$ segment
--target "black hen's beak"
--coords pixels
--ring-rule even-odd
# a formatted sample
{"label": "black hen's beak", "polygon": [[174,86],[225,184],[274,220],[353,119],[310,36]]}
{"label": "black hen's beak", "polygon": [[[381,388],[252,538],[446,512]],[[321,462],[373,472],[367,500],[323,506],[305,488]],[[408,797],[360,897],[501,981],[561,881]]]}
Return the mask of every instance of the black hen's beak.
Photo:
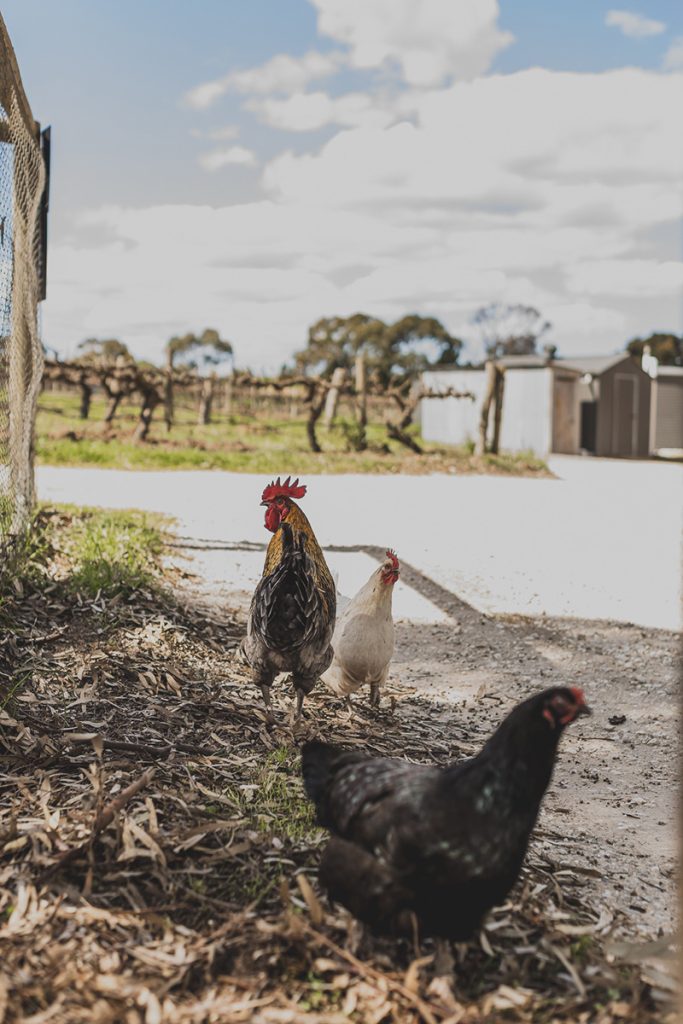
{"label": "black hen's beak", "polygon": [[584,703],[579,705],[576,711],[575,717],[578,717],[582,715],[589,716],[593,713],[591,708],[586,704]]}

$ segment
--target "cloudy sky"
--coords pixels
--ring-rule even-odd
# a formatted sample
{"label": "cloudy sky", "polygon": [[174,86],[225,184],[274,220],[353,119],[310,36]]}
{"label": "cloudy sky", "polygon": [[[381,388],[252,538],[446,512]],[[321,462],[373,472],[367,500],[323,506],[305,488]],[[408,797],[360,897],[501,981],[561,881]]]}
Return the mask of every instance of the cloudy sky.
{"label": "cloudy sky", "polygon": [[534,304],[553,325],[553,339],[564,354],[616,351],[635,333],[682,329],[681,178],[683,171],[683,9],[677,0],[646,0],[624,8],[593,0],[548,5],[547,0],[172,0],[59,0],[3,0],[2,8],[36,118],[53,126],[53,167],[48,291],[43,318],[45,342],[68,356],[84,336],[120,337],[139,355],[157,359],[169,335],[212,325],[235,344],[238,363],[258,370],[278,368],[305,341],[307,326],[320,316],[364,312],[392,319],[413,311],[439,317],[452,332],[468,338],[470,317],[480,305],[496,300]]}

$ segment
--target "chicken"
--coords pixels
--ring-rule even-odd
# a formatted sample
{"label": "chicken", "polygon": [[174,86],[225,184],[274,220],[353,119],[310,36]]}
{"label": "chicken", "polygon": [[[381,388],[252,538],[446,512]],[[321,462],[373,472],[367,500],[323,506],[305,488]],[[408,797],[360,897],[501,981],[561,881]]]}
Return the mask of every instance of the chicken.
{"label": "chicken", "polygon": [[517,705],[474,758],[442,768],[369,755],[318,742],[306,743],[303,749],[302,770],[306,791],[315,804],[318,823],[333,833],[320,862],[320,881],[331,897],[378,933],[410,933],[415,919],[422,933],[443,941],[469,939],[491,907],[504,901],[519,874],[545,790],[550,781],[559,741],[565,727],[579,715],[590,713],[580,688],[551,688]]}
{"label": "chicken", "polygon": [[334,656],[332,664],[322,676],[323,681],[338,695],[348,698],[363,685],[370,685],[370,703],[375,706],[379,704],[380,689],[386,680],[394,647],[394,629],[392,615],[393,588],[400,575],[399,560],[393,551],[387,549],[385,561],[372,574],[367,582],[346,606],[337,621],[332,642]]}
{"label": "chicken", "polygon": [[261,504],[266,507],[264,526],[274,534],[268,546],[263,573],[252,598],[246,636],[241,645],[242,654],[252,671],[254,681],[261,689],[266,706],[270,709],[270,690],[275,676],[282,672],[290,672],[297,699],[296,714],[300,715],[304,698],[331,663],[333,654],[331,643],[335,623],[336,592],[333,580],[308,519],[293,499],[305,496],[306,486],[289,477],[282,483],[278,479],[264,489]]}

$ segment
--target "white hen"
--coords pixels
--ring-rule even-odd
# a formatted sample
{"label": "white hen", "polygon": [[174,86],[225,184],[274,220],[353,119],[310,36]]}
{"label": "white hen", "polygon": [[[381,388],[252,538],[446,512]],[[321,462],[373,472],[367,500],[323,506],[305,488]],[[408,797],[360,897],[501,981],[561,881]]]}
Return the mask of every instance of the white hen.
{"label": "white hen", "polygon": [[387,549],[386,560],[372,574],[368,581],[338,614],[332,642],[334,657],[332,663],[321,678],[335,694],[348,698],[363,685],[370,685],[370,703],[375,706],[379,703],[380,689],[386,680],[394,646],[394,628],[392,614],[393,587],[399,577],[399,560],[393,551]]}

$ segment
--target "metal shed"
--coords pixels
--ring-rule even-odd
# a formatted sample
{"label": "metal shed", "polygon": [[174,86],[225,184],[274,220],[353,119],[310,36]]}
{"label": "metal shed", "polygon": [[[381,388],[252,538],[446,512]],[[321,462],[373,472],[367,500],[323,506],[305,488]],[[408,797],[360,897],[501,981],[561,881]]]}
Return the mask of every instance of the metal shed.
{"label": "metal shed", "polygon": [[558,360],[555,364],[579,374],[577,385],[580,421],[579,445],[581,450],[603,457],[647,457],[650,453],[650,401],[651,379],[635,358],[623,353],[613,356]]}
{"label": "metal shed", "polygon": [[[552,453],[575,454],[582,452],[608,457],[647,457],[650,453],[650,401],[651,379],[642,369],[638,361],[627,354],[621,355],[549,360],[541,356],[511,356],[499,360],[505,368],[505,386],[501,430],[501,448],[514,451],[529,449],[540,455]],[[478,412],[485,385],[483,369],[454,369],[449,371],[433,371],[424,375],[425,384],[433,390],[453,386],[453,375],[458,374],[458,386],[475,394],[475,405],[452,399],[424,399],[421,411],[422,431],[425,439],[460,445],[475,438]],[[665,409],[670,405],[668,395],[663,400]]]}
{"label": "metal shed", "polygon": [[651,391],[650,444],[651,453],[666,457],[683,457],[683,367],[667,366],[659,365],[652,383]]}

